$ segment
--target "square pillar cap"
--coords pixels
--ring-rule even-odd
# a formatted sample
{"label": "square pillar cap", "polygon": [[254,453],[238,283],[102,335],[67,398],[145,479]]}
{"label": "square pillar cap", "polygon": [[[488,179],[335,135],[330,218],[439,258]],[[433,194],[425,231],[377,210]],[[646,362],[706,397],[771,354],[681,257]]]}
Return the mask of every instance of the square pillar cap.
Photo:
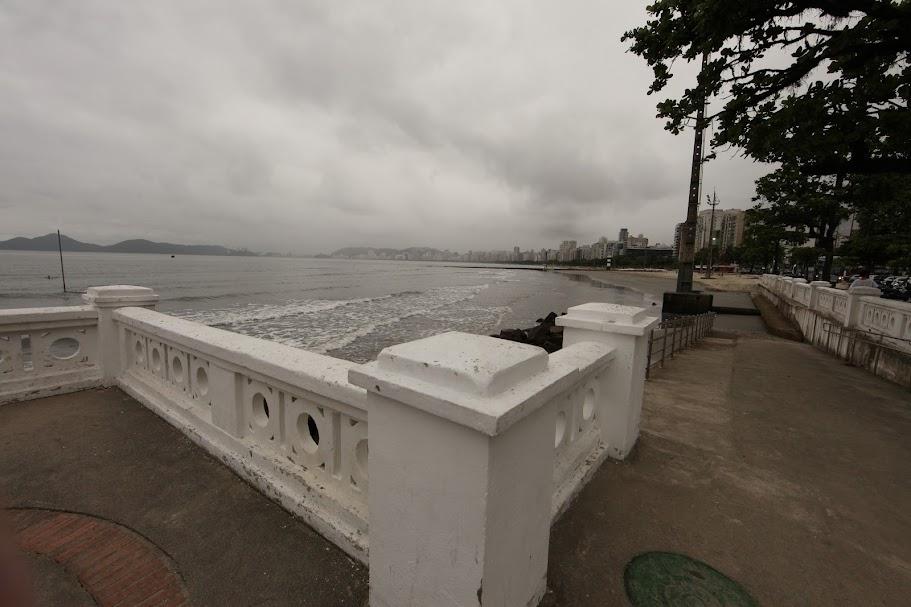
{"label": "square pillar cap", "polygon": [[560,326],[631,335],[642,335],[653,327],[660,320],[656,317],[648,316],[645,308],[615,304],[595,302],[578,305],[569,308],[566,315],[557,317],[556,324]]}
{"label": "square pillar cap", "polygon": [[577,379],[579,372],[575,365],[554,365],[545,351],[538,347],[495,338],[456,332],[442,334],[389,347],[383,350],[375,361],[349,370],[349,383],[491,436],[497,435],[544,404],[566,385]]}
{"label": "square pillar cap", "polygon": [[145,287],[128,285],[111,285],[105,286],[89,287],[82,297],[85,302],[100,307],[113,307],[138,306],[154,304],[159,301],[159,296],[153,289]]}

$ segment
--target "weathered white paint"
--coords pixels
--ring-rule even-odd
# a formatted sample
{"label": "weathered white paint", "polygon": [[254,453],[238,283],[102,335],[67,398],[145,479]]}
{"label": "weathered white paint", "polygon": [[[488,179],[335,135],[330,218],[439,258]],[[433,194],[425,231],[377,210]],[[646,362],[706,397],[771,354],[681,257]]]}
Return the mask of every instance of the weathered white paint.
{"label": "weathered white paint", "polygon": [[400,607],[426,605],[536,605],[545,590],[553,486],[554,440],[558,397],[580,377],[576,365],[553,363],[541,348],[475,335],[448,333],[385,349],[376,362],[349,371],[350,381],[368,390],[368,407],[372,413],[370,428],[370,602],[373,607]]}
{"label": "weathered white paint", "polygon": [[[850,290],[832,289],[826,281],[817,281],[803,286],[800,280],[765,274],[760,280],[760,293],[774,303],[799,326],[802,334],[807,341],[852,363],[864,367],[880,376],[905,385],[911,384],[911,303],[881,299],[879,289],[868,287],[858,287]],[[811,290],[808,298],[801,295],[803,287]]]}
{"label": "weathered white paint", "polygon": [[624,459],[630,452],[638,438],[647,358],[649,331],[659,323],[660,319],[648,315],[644,308],[603,303],[590,303],[569,308],[566,315],[557,318],[557,324],[564,327],[564,347],[584,342],[593,342],[603,344],[616,350],[615,360],[601,380],[601,396],[598,400],[599,413],[602,421],[599,427],[609,455],[616,459]]}
{"label": "weathered white paint", "polygon": [[123,337],[114,322],[113,314],[116,309],[127,306],[137,306],[155,309],[160,297],[150,288],[128,285],[105,286],[89,287],[82,297],[83,301],[97,310],[98,326],[103,385],[110,386],[115,384],[115,380],[122,370],[120,341]]}
{"label": "weathered white paint", "polygon": [[[113,315],[123,334],[121,357],[124,366],[117,380],[123,389],[187,434],[191,439],[234,469],[238,474],[304,520],[355,558],[365,561],[368,549],[366,494],[368,486],[367,467],[367,415],[364,391],[347,383],[347,372],[356,364],[265,340],[234,333],[140,308],[122,308]],[[310,430],[310,419],[317,432]]]}
{"label": "weathered white paint", "polygon": [[[644,377],[644,340],[654,320],[636,308],[595,304],[575,307],[560,321],[566,328],[565,348],[552,355],[532,346],[473,335],[450,333],[385,349],[374,363],[359,365],[260,339],[225,331],[155,312],[158,296],[149,288],[121,286],[91,288],[85,295],[86,306],[0,311],[0,403],[103,384],[119,386],[354,557],[371,563],[371,601],[375,605],[535,605],[544,591],[550,525],[609,454],[622,458],[635,443]],[[62,338],[78,341],[78,356],[58,358],[50,355],[51,345]]]}
{"label": "weathered white paint", "polygon": [[[39,308],[0,310],[0,404],[71,392],[100,385],[102,372],[98,354],[98,310],[89,306]],[[62,346],[71,346],[68,350]]]}

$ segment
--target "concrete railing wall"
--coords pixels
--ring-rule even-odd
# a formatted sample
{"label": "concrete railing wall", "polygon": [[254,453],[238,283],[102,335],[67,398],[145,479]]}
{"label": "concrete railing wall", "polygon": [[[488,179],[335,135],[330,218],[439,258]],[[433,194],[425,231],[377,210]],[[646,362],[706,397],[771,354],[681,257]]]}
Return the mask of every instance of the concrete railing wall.
{"label": "concrete railing wall", "polygon": [[0,403],[59,394],[101,385],[102,376],[98,346],[98,311],[91,306],[0,310]]}
{"label": "concrete railing wall", "polygon": [[786,316],[797,324],[805,340],[855,365],[863,367],[880,376],[900,384],[911,386],[911,303],[881,299],[879,289],[862,287],[849,291],[831,288],[826,281],[817,281],[807,284],[804,280],[766,274],[760,280],[760,294],[774,303]]}
{"label": "concrete railing wall", "polygon": [[649,332],[657,321],[638,308],[603,304],[576,306],[557,321],[564,327],[564,349],[550,355],[540,348],[477,335],[449,333],[386,348],[372,364],[360,365],[260,339],[228,332],[156,312],[157,296],[147,288],[120,286],[90,288],[79,307],[0,311],[0,403],[104,385],[120,387],[353,556],[370,564],[370,605],[536,605],[545,591],[550,526],[607,457],[624,459],[638,438]]}

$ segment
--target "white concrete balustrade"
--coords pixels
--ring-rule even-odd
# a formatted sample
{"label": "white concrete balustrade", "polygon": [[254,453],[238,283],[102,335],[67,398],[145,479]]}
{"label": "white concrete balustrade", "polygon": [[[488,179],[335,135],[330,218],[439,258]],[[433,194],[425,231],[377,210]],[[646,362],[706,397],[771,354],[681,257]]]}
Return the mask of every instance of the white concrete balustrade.
{"label": "white concrete balustrade", "polygon": [[564,349],[550,355],[540,348],[477,335],[448,333],[384,349],[375,362],[361,365],[157,313],[157,297],[149,288],[116,286],[89,289],[82,307],[0,311],[0,403],[104,385],[117,385],[354,557],[370,564],[370,603],[375,606],[472,605],[525,606],[537,604],[545,590],[550,526],[607,457],[624,459],[638,439],[649,329],[658,321],[639,308],[602,304],[577,305],[558,321],[564,328]]}
{"label": "white concrete balustrade", "polygon": [[827,281],[815,281],[806,285],[804,280],[766,274],[760,280],[761,294],[774,303],[797,324],[806,340],[848,361],[865,367],[878,375],[902,384],[911,385],[911,303],[882,299],[878,289],[869,287],[856,288],[849,291],[831,288]]}
{"label": "white concrete balustrade", "polygon": [[91,306],[75,306],[26,309],[0,310],[0,404],[8,401],[42,397],[101,385],[102,375],[98,345],[98,310]]}

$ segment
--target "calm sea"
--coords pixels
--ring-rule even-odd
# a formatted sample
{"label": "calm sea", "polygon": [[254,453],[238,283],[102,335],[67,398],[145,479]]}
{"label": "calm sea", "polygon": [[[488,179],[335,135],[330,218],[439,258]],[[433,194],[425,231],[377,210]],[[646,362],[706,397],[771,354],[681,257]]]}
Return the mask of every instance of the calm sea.
{"label": "calm sea", "polygon": [[[79,292],[92,285],[131,284],[154,288],[161,296],[160,311],[232,331],[273,340],[359,362],[372,360],[383,347],[450,330],[487,334],[504,328],[527,327],[551,311],[562,312],[569,306],[591,301],[601,301],[650,306],[654,299],[635,290],[599,286],[567,275],[516,268],[479,268],[437,263],[241,257],[181,256],[98,253],[65,253],[67,288]],[[59,259],[55,252],[0,251],[0,308],[79,304],[79,294],[61,294]]]}

